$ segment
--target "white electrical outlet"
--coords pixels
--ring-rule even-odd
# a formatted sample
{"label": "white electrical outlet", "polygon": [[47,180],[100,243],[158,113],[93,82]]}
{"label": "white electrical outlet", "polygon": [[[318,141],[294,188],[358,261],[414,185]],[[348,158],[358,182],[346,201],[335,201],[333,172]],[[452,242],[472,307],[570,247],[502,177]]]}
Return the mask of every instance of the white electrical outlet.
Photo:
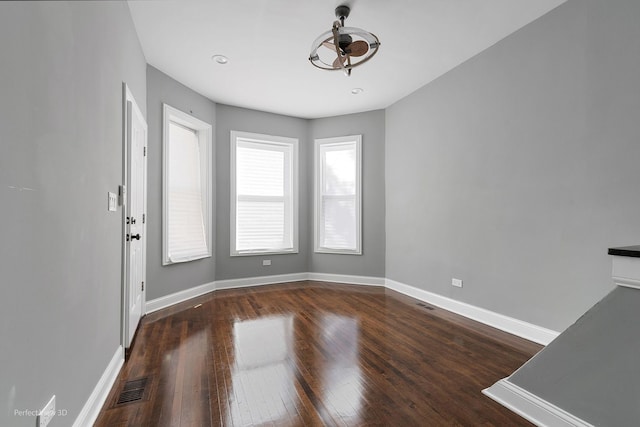
{"label": "white electrical outlet", "polygon": [[463,281],[460,279],[452,278],[451,286],[462,288],[463,286]]}
{"label": "white electrical outlet", "polygon": [[262,263],[263,266],[270,266],[271,264],[271,260],[263,260]]}
{"label": "white electrical outlet", "polygon": [[37,417],[37,427],[46,427],[49,423],[55,414],[55,396],[54,394],[47,404],[40,412]]}

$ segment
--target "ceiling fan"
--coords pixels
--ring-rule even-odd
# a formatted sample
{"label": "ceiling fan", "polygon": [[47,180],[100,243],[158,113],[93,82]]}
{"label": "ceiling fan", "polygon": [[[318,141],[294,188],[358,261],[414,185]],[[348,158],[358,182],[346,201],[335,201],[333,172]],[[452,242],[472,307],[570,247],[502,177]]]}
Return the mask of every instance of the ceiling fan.
{"label": "ceiling fan", "polygon": [[320,35],[312,44],[309,60],[316,67],[327,70],[341,70],[349,77],[352,69],[364,63],[370,59],[378,52],[380,41],[374,34],[359,28],[344,26],[344,22],[350,13],[350,7],[342,5],[335,8],[335,14],[338,19],[334,21],[332,29]]}

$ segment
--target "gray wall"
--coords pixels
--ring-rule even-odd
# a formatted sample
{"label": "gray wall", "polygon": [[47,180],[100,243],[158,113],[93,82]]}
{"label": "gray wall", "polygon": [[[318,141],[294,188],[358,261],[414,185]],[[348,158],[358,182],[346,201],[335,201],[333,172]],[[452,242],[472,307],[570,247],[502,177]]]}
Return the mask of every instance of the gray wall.
{"label": "gray wall", "polygon": [[[309,271],[313,272],[381,277],[385,277],[385,163],[384,159],[385,141],[385,110],[379,110],[370,112],[312,120],[310,122],[311,135],[308,156],[308,189],[310,211],[308,235],[310,248]],[[314,191],[314,155],[313,144],[315,139],[349,135],[362,134],[362,216],[363,248],[362,255],[343,255],[314,253],[313,197]]]}
{"label": "gray wall", "polygon": [[[386,271],[389,278],[532,323],[561,331],[610,291],[611,258],[605,254],[608,247],[637,243],[640,238],[640,200],[638,194],[640,147],[640,28],[637,24],[640,2],[629,0],[607,2],[571,0],[387,109],[386,136]],[[464,279],[464,289],[450,287],[451,277]]]}
{"label": "gray wall", "polygon": [[[148,181],[147,268],[147,301],[214,281],[215,274],[215,254],[210,258],[164,266],[162,264],[162,184],[163,150],[162,133],[163,103],[168,104],[213,126],[214,149],[211,150],[213,158],[213,176],[215,176],[215,125],[216,106],[213,102],[176,81],[152,66],[147,66],[148,147]],[[215,185],[213,195],[212,223],[215,227]],[[215,241],[218,237],[213,229]]]}
{"label": "gray wall", "polygon": [[637,425],[640,418],[640,406],[638,406],[640,374],[638,367],[638,355],[640,351],[640,329],[637,322],[640,290],[618,287],[509,378],[509,381],[595,426],[617,426],[621,427]]}
{"label": "gray wall", "polygon": [[[306,231],[309,226],[309,204],[312,198],[306,193],[309,166],[307,156],[310,145],[308,134],[308,120],[218,104],[217,108],[216,143],[217,148],[216,171],[217,204],[216,219],[216,270],[215,279],[220,280],[270,275],[306,272],[309,242]],[[295,254],[230,257],[230,130],[242,131],[295,138],[299,138],[299,253]],[[262,259],[272,259],[272,266],[262,266]]]}
{"label": "gray wall", "polygon": [[125,2],[0,2],[0,161],[1,232],[0,245],[1,296],[0,301],[0,426],[35,426],[35,417],[14,415],[14,410],[39,410],[56,394],[56,408],[69,410],[67,417],[55,417],[49,426],[69,426],[75,420],[120,343],[121,271],[121,212],[107,212],[107,191],[116,192],[122,179],[122,81],[127,82],[144,113],[146,93],[145,61]]}

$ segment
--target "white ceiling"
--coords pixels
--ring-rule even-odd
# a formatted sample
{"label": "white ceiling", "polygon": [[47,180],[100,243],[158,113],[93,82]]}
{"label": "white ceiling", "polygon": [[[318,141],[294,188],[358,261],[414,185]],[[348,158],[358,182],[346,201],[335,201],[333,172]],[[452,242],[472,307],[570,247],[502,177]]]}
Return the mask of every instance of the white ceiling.
{"label": "white ceiling", "polygon": [[[129,0],[129,6],[147,62],[187,86],[216,102],[304,118],[317,118],[385,108],[559,5],[566,0],[221,0]],[[365,29],[377,35],[381,42],[379,53],[367,63],[354,69],[350,78],[339,71],[324,71],[313,67],[308,60],[311,44],[317,36],[330,29],[335,18],[334,9],[338,4],[349,4],[352,9],[346,25]],[[223,54],[231,60],[225,65],[220,65],[211,60],[213,54]],[[358,95],[351,94],[351,88],[361,87],[365,91]]]}

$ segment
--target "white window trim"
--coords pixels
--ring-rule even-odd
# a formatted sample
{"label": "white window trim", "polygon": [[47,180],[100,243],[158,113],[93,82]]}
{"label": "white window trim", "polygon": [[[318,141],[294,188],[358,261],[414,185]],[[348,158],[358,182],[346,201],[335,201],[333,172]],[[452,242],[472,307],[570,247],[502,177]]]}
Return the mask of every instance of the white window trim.
{"label": "white window trim", "polygon": [[[362,135],[351,135],[347,136],[315,139],[314,164],[314,190],[315,195],[314,200],[314,253],[362,255]],[[328,248],[320,246],[320,224],[321,192],[322,179],[321,175],[322,171],[320,150],[321,146],[332,145],[341,145],[355,142],[356,148],[356,250]]]}
{"label": "white window trim", "polygon": [[[212,137],[212,125],[196,118],[169,105],[163,103],[163,216],[162,220],[163,234],[163,265],[168,265],[196,260],[213,256],[213,228],[212,211],[213,205],[212,192],[213,188]],[[203,199],[203,218],[205,230],[205,236],[208,252],[207,254],[184,261],[170,261],[168,251],[168,207],[169,160],[168,156],[169,148],[169,122],[174,122],[197,132],[199,142],[201,165],[201,184]]]}
{"label": "white window trim", "polygon": [[[299,235],[298,231],[299,213],[299,198],[298,194],[299,182],[299,170],[298,139],[294,138],[268,135],[246,132],[232,130],[230,134],[230,245],[230,256],[249,256],[279,254],[290,254],[299,252]],[[292,224],[292,248],[287,250],[248,250],[238,251],[236,248],[236,200],[237,196],[236,177],[236,152],[238,139],[245,141],[266,144],[271,144],[277,146],[291,146],[291,157],[292,161],[291,174],[292,178],[291,189],[292,216],[291,220]]]}

